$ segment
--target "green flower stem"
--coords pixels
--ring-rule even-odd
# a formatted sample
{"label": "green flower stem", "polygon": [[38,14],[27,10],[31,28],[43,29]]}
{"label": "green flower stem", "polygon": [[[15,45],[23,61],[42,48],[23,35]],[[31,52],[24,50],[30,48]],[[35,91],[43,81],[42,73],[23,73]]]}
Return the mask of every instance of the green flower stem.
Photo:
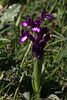
{"label": "green flower stem", "polygon": [[35,58],[34,63],[34,68],[33,79],[33,83],[34,95],[35,99],[41,98],[40,97],[40,93],[41,81],[41,75],[42,65],[43,59],[41,59]]}

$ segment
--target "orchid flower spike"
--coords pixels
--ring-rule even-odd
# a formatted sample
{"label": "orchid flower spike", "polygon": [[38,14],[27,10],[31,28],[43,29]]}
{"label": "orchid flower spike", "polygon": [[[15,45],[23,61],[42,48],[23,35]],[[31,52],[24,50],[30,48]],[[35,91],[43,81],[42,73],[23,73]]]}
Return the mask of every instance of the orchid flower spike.
{"label": "orchid flower spike", "polygon": [[[33,37],[31,33],[27,31],[23,30],[21,30],[22,39],[21,37],[20,41],[22,42],[24,42],[28,39],[29,39],[33,42],[33,46],[32,51],[34,55],[34,57],[39,58],[41,58],[43,56],[44,52],[44,48],[46,45],[46,44],[50,37],[50,33],[47,32],[47,27],[45,27],[41,28],[42,21],[44,18],[51,19],[52,17],[52,15],[48,14],[46,16],[46,10],[44,9],[41,14],[41,17],[34,22],[31,18],[30,20],[30,16],[27,16],[26,21],[27,22],[23,22],[21,23],[23,27],[28,27],[29,26],[33,28],[30,28],[30,30],[36,32],[37,34],[38,35]],[[45,37],[44,35],[45,33]]]}

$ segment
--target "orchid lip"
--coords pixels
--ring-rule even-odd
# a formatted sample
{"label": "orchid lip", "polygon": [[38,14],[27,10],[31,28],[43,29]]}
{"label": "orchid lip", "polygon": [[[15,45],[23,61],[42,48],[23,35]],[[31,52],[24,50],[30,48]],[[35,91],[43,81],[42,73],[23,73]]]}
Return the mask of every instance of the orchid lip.
{"label": "orchid lip", "polygon": [[23,27],[27,27],[28,26],[26,22],[22,22],[24,23],[21,23]]}
{"label": "orchid lip", "polygon": [[47,14],[45,18],[50,19],[52,18],[52,15],[48,14],[48,16]]}
{"label": "orchid lip", "polygon": [[23,37],[19,40],[22,42],[25,42],[27,40],[27,36]]}
{"label": "orchid lip", "polygon": [[34,31],[39,33],[41,30],[40,28],[35,27],[30,29],[32,30],[30,31]]}

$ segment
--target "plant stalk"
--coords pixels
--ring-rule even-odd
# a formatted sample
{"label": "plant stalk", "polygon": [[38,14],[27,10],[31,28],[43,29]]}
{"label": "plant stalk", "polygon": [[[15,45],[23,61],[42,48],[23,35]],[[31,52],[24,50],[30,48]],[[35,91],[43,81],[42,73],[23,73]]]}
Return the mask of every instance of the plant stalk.
{"label": "plant stalk", "polygon": [[33,79],[33,83],[34,95],[35,99],[36,99],[40,98],[40,94],[41,82],[41,77],[42,65],[43,59],[41,58],[42,59],[35,58],[34,63],[34,68]]}

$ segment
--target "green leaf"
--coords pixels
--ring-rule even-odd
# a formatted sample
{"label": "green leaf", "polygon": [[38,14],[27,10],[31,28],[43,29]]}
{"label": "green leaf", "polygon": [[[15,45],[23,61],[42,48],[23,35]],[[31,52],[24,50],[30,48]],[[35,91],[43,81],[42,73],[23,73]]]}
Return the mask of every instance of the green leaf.
{"label": "green leaf", "polygon": [[48,99],[53,100],[61,100],[56,96],[58,95],[52,94],[48,97]]}
{"label": "green leaf", "polygon": [[1,73],[0,78],[0,80],[2,80],[4,75],[2,74],[4,73]]}
{"label": "green leaf", "polygon": [[5,23],[3,22],[7,22],[14,21],[14,18],[17,16],[21,6],[20,4],[14,4],[10,6],[9,7],[9,8],[5,10],[5,11],[2,15],[0,19],[2,25]]}
{"label": "green leaf", "polygon": [[29,100],[30,96],[30,92],[25,92],[21,95],[23,95],[24,100]]}
{"label": "green leaf", "polygon": [[4,38],[0,38],[0,41],[2,41],[2,43],[7,43],[12,42],[8,39]]}
{"label": "green leaf", "polygon": [[0,48],[4,47],[5,46],[9,43],[12,42],[8,39],[4,38],[0,38]]}

